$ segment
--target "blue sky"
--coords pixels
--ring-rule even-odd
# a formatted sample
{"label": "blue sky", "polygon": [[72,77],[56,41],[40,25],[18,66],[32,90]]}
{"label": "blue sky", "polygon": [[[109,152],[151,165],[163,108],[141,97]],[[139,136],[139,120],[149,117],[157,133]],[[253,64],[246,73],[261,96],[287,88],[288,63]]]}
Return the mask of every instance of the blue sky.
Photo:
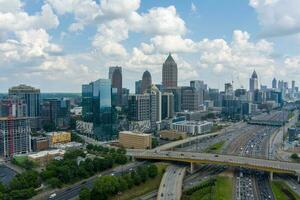
{"label": "blue sky", "polygon": [[300,5],[299,0],[231,0],[227,1],[213,0],[184,1],[180,0],[68,0],[0,0],[0,92],[6,92],[11,86],[23,83],[38,87],[45,92],[80,92],[82,84],[101,78],[107,78],[108,67],[114,65],[123,66],[123,86],[134,90],[134,81],[140,79],[144,70],[149,70],[155,83],[161,83],[161,71],[162,63],[170,51],[179,67],[179,85],[188,85],[190,80],[203,80],[208,83],[209,87],[223,89],[224,83],[234,81],[235,88],[241,87],[248,88],[248,78],[255,68],[258,73],[260,84],[270,85],[273,77],[290,81],[298,78],[300,66],[300,14],[297,9]]}

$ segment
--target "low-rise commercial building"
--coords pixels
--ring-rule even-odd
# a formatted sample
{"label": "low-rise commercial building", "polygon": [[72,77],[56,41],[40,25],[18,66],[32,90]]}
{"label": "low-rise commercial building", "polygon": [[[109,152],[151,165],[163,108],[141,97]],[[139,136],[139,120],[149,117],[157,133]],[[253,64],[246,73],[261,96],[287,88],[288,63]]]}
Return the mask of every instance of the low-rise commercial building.
{"label": "low-rise commercial building", "polygon": [[63,157],[65,153],[65,150],[57,149],[53,150],[45,151],[41,151],[37,153],[28,155],[28,159],[38,163],[41,166],[46,166],[49,162],[57,157]]}
{"label": "low-rise commercial building", "polygon": [[213,125],[213,123],[212,122],[202,121],[196,122],[198,121],[180,121],[171,124],[171,129],[178,130],[176,131],[186,132],[192,135],[204,134],[210,132]]}
{"label": "low-rise commercial building", "polygon": [[140,133],[136,133],[129,131],[121,131],[119,134],[119,144],[125,148],[136,149],[151,149],[152,147],[152,141],[151,134]]}
{"label": "low-rise commercial building", "polygon": [[32,151],[36,152],[39,151],[47,150],[48,149],[50,145],[49,146],[50,141],[49,143],[49,138],[47,137],[32,137],[31,141],[31,145]]}
{"label": "low-rise commercial building", "polygon": [[46,135],[48,136],[50,140],[50,144],[53,145],[59,143],[67,143],[71,141],[71,133],[69,132],[62,131],[60,132],[51,132]]}
{"label": "low-rise commercial building", "polygon": [[160,137],[161,139],[172,140],[176,140],[183,139],[187,138],[187,133],[185,132],[180,132],[176,130],[163,130],[159,132]]}

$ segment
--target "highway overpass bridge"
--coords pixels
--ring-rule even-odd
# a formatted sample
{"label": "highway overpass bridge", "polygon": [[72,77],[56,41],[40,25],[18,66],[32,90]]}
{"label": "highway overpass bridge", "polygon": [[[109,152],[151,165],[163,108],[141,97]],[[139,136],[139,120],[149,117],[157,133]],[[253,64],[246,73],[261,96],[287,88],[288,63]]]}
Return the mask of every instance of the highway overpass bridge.
{"label": "highway overpass bridge", "polygon": [[154,160],[171,161],[175,161],[189,163],[191,164],[191,173],[194,169],[194,164],[198,163],[201,164],[209,164],[224,165],[229,166],[240,167],[252,169],[266,171],[270,172],[270,178],[273,179],[273,173],[280,173],[296,175],[298,178],[298,183],[300,180],[300,163],[296,163],[279,161],[262,159],[247,157],[236,156],[230,155],[221,155],[205,153],[186,152],[172,151],[147,150],[146,150],[128,150],[127,153],[128,155],[133,157],[136,159]]}
{"label": "highway overpass bridge", "polygon": [[248,124],[258,125],[273,126],[279,127],[284,125],[287,122],[283,121],[279,121],[265,120],[250,120],[249,119]]}

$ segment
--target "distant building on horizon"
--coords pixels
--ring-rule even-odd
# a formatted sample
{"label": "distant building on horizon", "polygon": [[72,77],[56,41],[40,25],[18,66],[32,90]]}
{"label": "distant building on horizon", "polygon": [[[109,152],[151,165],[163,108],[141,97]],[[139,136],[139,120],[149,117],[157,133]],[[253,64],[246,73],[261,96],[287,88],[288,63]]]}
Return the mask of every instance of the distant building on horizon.
{"label": "distant building on horizon", "polygon": [[166,88],[173,87],[171,88],[177,87],[178,83],[178,72],[177,65],[170,53],[166,60],[163,64],[162,73],[162,84],[164,88]]}
{"label": "distant building on horizon", "polygon": [[141,90],[143,89],[141,89],[142,85],[142,80],[137,80],[139,81],[135,81],[135,94],[142,94]]}
{"label": "distant building on horizon", "polygon": [[277,81],[275,77],[274,77],[272,81],[272,88],[275,89],[277,88]]}
{"label": "distant building on horizon", "polygon": [[152,82],[152,78],[150,73],[147,69],[143,74],[142,78],[141,87],[141,92],[142,94],[147,91],[150,87],[151,89]]}
{"label": "distant building on horizon", "polygon": [[117,95],[116,102],[117,106],[122,106],[122,67],[119,66],[109,67],[109,79],[111,80],[112,88],[116,88],[117,90]]}
{"label": "distant building on horizon", "polygon": [[249,90],[250,92],[254,92],[255,90],[259,89],[258,86],[258,77],[256,71],[254,70],[250,79],[249,84]]}
{"label": "distant building on horizon", "polygon": [[40,89],[39,89],[29,86],[23,84],[9,88],[8,92],[9,96],[16,96],[22,99],[24,99],[27,106],[27,116],[31,118],[31,128],[35,129],[39,129],[40,127],[40,114],[41,116],[40,107]]}

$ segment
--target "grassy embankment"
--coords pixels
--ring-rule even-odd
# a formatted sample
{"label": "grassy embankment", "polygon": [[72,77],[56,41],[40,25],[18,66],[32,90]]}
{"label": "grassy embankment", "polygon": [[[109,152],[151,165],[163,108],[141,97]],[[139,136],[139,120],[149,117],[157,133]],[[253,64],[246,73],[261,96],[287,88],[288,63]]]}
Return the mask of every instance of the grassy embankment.
{"label": "grassy embankment", "polygon": [[136,186],[130,189],[119,195],[112,197],[111,200],[131,200],[137,197],[141,196],[150,192],[154,190],[159,188],[160,182],[165,170],[167,166],[167,164],[165,164],[159,163],[158,165],[157,163],[158,170],[158,174],[154,179],[150,179],[144,183],[138,186]]}
{"label": "grassy embankment", "polygon": [[271,184],[272,190],[274,194],[276,200],[299,200],[300,198],[291,188],[282,181],[273,181]]}
{"label": "grassy embankment", "polygon": [[225,141],[222,141],[218,142],[214,144],[213,144],[206,149],[205,152],[206,153],[220,153],[220,152],[222,148],[225,143]]}
{"label": "grassy embankment", "polygon": [[233,191],[233,181],[232,177],[224,176],[217,176],[216,178],[212,178],[203,182],[196,186],[184,192],[182,199],[185,200],[230,200],[234,197],[232,197]]}

